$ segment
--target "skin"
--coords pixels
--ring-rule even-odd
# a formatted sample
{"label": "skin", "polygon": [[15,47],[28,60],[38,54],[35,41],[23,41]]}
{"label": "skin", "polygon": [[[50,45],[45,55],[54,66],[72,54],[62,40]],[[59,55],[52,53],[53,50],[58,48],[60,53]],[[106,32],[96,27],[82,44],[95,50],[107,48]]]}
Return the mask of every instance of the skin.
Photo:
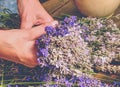
{"label": "skin", "polygon": [[[5,30],[0,29],[0,58],[2,58],[6,60],[11,61],[22,64],[28,67],[32,68],[38,65],[36,52],[37,50],[35,46],[35,40],[43,34],[45,34],[45,30],[44,30],[46,26],[51,25],[53,26],[57,24],[57,21],[54,21],[52,17],[48,14],[39,2],[39,0],[18,0],[18,6],[19,12],[21,19],[21,29],[17,29]],[[35,10],[37,9],[41,9],[39,11]],[[36,25],[40,25],[35,27],[32,27]]]}
{"label": "skin", "polygon": [[45,26],[52,25],[56,24],[58,22],[54,21],[53,22],[44,24],[33,28],[25,29],[18,29],[4,30],[0,30],[0,58],[4,58],[3,59],[11,61],[22,64],[26,66],[31,68],[36,66],[37,65],[38,65],[36,52],[37,50],[35,46],[35,40],[43,34],[45,34]]}
{"label": "skin", "polygon": [[42,6],[39,1],[40,0],[18,0],[18,8],[21,19],[21,29],[26,29],[31,28],[35,25],[38,25],[50,22],[54,21],[53,20],[53,19]]}

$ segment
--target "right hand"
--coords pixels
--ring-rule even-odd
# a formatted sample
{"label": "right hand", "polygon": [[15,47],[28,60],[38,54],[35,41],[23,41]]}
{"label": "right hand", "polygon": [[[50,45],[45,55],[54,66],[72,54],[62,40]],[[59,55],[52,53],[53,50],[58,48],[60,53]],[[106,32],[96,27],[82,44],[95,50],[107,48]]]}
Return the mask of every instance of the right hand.
{"label": "right hand", "polygon": [[53,20],[53,19],[42,6],[39,1],[40,0],[18,0],[18,8],[21,19],[21,29],[26,29],[31,28],[35,25],[38,25],[52,22]]}

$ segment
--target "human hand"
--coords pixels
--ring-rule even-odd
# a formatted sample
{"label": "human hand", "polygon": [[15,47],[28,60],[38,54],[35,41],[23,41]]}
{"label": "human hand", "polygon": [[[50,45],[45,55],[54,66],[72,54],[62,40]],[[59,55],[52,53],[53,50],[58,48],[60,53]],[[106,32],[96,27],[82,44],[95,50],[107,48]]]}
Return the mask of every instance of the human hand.
{"label": "human hand", "polygon": [[[45,33],[44,28],[47,25],[43,24],[45,25],[41,25],[30,29],[20,29],[4,30],[0,30],[0,49],[1,47],[0,52],[0,58],[3,58],[7,60],[22,64],[28,67],[32,67],[31,68],[36,66],[38,64],[37,59],[36,51],[37,51],[36,47],[35,46],[35,40],[43,34]],[[53,22],[53,25],[55,23],[57,22]],[[51,25],[52,25],[52,24],[48,24]]]}
{"label": "human hand", "polygon": [[26,29],[31,28],[35,25],[38,25],[46,23],[54,21],[53,20],[53,19],[46,11],[42,6],[39,1],[40,0],[18,0],[18,8],[21,19],[21,29]]}

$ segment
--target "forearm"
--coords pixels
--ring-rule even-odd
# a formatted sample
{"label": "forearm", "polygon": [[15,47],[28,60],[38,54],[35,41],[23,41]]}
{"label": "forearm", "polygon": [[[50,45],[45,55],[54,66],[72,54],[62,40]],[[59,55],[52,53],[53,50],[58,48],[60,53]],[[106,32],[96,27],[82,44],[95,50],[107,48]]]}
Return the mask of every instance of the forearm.
{"label": "forearm", "polygon": [[15,50],[12,45],[11,45],[7,42],[10,41],[9,36],[10,38],[8,31],[10,30],[0,30],[0,58],[7,59],[5,60],[10,60],[11,62],[11,58],[13,60],[15,60],[17,56],[15,53]]}
{"label": "forearm", "polygon": [[30,7],[31,7],[37,3],[39,3],[39,0],[17,0],[18,8],[20,9],[18,9],[21,14],[21,11],[25,11],[24,10],[29,8]]}
{"label": "forearm", "polygon": [[[39,12],[40,10],[41,14],[40,13],[41,16],[41,17],[45,18],[43,17],[48,17],[49,19],[50,16],[47,12],[39,1],[40,0],[17,0],[18,4],[18,8],[20,15],[24,17],[24,16],[29,15],[30,15],[30,12],[36,13]],[[47,19],[48,18],[46,18],[46,19]],[[39,14],[39,13],[38,13],[38,14]]]}
{"label": "forearm", "polygon": [[39,2],[39,0],[17,0],[18,3],[22,3],[25,4],[33,2]]}

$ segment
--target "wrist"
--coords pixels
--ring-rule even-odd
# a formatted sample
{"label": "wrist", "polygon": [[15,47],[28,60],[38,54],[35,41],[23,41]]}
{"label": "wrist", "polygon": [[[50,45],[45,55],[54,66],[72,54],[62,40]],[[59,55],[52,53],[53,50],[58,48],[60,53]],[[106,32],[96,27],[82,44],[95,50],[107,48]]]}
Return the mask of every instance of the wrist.
{"label": "wrist", "polygon": [[26,15],[25,11],[26,12],[30,10],[32,10],[33,7],[37,5],[36,4],[40,3],[39,0],[17,0],[18,8],[20,14],[21,16],[24,12]]}
{"label": "wrist", "polygon": [[[14,48],[11,43],[9,43],[9,39],[10,39],[10,37],[8,33],[9,30],[0,30],[0,48],[2,49],[0,50],[0,58],[3,58],[4,59],[12,61],[11,60],[13,61],[16,60],[17,57],[16,52]],[[9,37],[9,38],[8,38]]]}

